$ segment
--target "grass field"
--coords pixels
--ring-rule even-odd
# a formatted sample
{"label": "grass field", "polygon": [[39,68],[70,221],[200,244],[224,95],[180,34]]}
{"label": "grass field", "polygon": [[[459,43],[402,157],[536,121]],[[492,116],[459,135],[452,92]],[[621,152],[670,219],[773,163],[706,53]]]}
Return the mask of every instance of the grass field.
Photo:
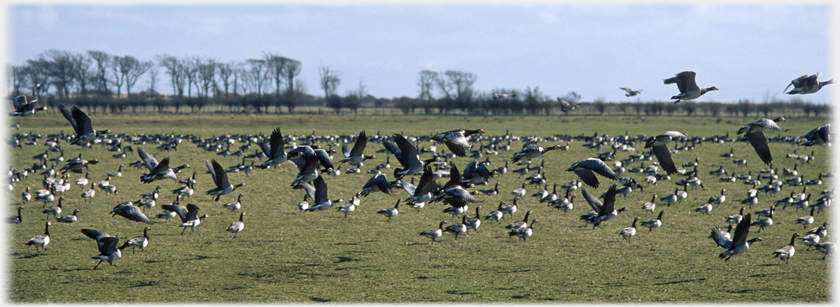
{"label": "grass field", "polygon": [[[169,192],[181,185],[171,181],[142,184],[138,178],[146,170],[135,170],[127,165],[139,159],[136,152],[118,160],[102,145],[88,150],[62,143],[65,157],[98,158],[100,163],[91,167],[90,180],[96,183],[121,164],[123,176],[110,179],[118,189],[116,196],[99,191],[90,203],[79,197],[84,188],[74,185],[65,195],[63,216],[78,207],[80,221],[72,224],[54,224],[50,229],[52,240],[45,253],[23,244],[43,230],[46,219],[40,202],[23,203],[23,224],[7,226],[9,280],[7,300],[14,303],[205,302],[263,302],[286,303],[319,302],[440,302],[575,303],[592,302],[829,303],[831,259],[796,242],[797,252],[788,264],[772,257],[771,252],[788,243],[793,232],[802,234],[828,220],[832,209],[816,215],[814,224],[804,230],[793,221],[809,212],[787,208],[774,214],[775,224],[758,234],[764,240],[726,263],[717,257],[723,250],[706,237],[714,226],[726,227],[725,218],[737,212],[749,186],[742,182],[724,183],[708,173],[722,165],[730,173],[757,175],[764,166],[748,142],[706,143],[673,156],[677,165],[700,157],[699,173],[706,189],[689,189],[687,200],[669,207],[660,200],[652,213],[640,209],[655,193],[661,197],[672,193],[681,175],[617,199],[616,206],[630,209],[597,228],[583,227],[578,217],[590,209],[577,190],[574,209],[566,215],[529,196],[539,188],[529,185],[514,219],[507,218],[499,224],[484,221],[478,231],[457,239],[447,233],[434,244],[417,234],[445,220],[451,224],[461,221],[441,211],[447,206],[432,202],[418,212],[404,206],[390,223],[375,211],[393,206],[398,197],[407,197],[403,190],[394,190],[394,195],[371,193],[349,217],[334,210],[300,213],[297,207],[303,192],[288,187],[298,170],[288,162],[280,168],[228,174],[232,184],[244,182],[248,185],[216,202],[204,192],[213,186],[202,161],[215,158],[226,168],[241,162],[241,158],[217,156],[185,141],[173,152],[158,151],[155,144],[137,145],[160,159],[169,156],[173,165],[187,163],[193,167],[178,174],[183,179],[197,171],[196,194],[181,203],[194,203],[210,216],[194,230],[182,234],[176,218],[168,222],[153,217],[175,197]],[[553,135],[655,135],[671,129],[702,137],[734,133],[755,118],[651,117],[620,116],[524,117],[265,115],[204,114],[196,116],[166,115],[100,115],[93,117],[94,127],[128,135],[161,133],[194,134],[202,138],[227,134],[268,134],[278,126],[284,135],[333,134],[385,134],[426,135],[451,129],[484,129],[485,136],[504,135],[549,137]],[[79,232],[83,228],[97,229],[125,239],[141,235],[145,225],[107,214],[116,205],[153,190],[157,184],[162,187],[158,206],[145,212],[154,220],[146,252],[125,250],[115,268],[104,263],[95,270],[96,243]],[[797,165],[805,180],[816,179],[818,174],[830,171],[830,147],[801,147],[789,144],[770,143],[776,168],[794,168],[795,160],[784,157],[789,153],[809,154],[813,148],[815,160]],[[598,153],[572,141],[568,151],[554,151],[534,160],[535,165],[545,160],[547,183],[566,184],[578,177],[564,169],[575,162]],[[72,131],[63,116],[44,114],[20,120],[20,132],[47,134]],[[352,197],[372,175],[364,173],[325,177],[331,199]],[[482,216],[496,209],[500,201],[513,202],[510,192],[524,182],[516,173],[491,178],[490,183],[500,182],[499,196],[479,196]],[[509,238],[504,225],[521,218],[528,209],[539,222],[527,242]],[[642,226],[629,244],[616,234],[636,218],[652,219],[664,209],[663,227],[650,231]],[[8,196],[7,216],[15,216],[23,189],[41,190],[42,176],[32,175],[16,184]],[[44,152],[43,138],[36,145],[8,151],[16,169],[32,166],[32,156]],[[239,217],[221,205],[235,200],[240,191],[246,226],[236,239],[224,229]],[[790,119],[779,125],[788,130],[781,135],[801,136],[827,121]],[[708,215],[695,213],[694,209],[725,187],[728,199]],[[759,195],[760,202],[748,212],[764,208],[802,187],[785,187],[776,195]],[[512,150],[489,156],[493,168],[502,166],[523,144],[514,140]],[[822,185],[808,187],[813,202],[834,183],[826,177]],[[599,189],[586,188],[598,197],[614,182],[602,178]],[[384,154],[376,153],[377,158],[361,168],[365,171],[386,160]],[[462,170],[472,159],[458,158],[449,160]],[[382,145],[369,142],[365,154],[374,154]],[[746,158],[750,166],[736,166],[731,159]],[[734,147],[735,158],[719,157]],[[623,173],[628,176],[643,182],[643,174]],[[623,159],[633,152],[617,152],[618,159]],[[831,228],[823,242],[833,241]],[[391,158],[392,170],[399,163]],[[645,144],[635,144],[638,153]],[[476,214],[472,204],[467,214]]]}

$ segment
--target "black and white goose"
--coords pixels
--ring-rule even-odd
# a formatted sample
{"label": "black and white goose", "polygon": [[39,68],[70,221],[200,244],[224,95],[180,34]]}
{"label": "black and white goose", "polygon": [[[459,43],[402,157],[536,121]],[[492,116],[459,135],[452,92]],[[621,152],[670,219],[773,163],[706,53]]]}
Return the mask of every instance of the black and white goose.
{"label": "black and white goose", "polygon": [[598,215],[588,217],[587,222],[593,224],[593,229],[598,226],[603,222],[611,219],[627,209],[626,206],[617,210],[614,209],[616,195],[617,193],[616,185],[612,185],[605,195],[603,204],[596,198],[588,192],[585,188],[581,190],[583,196]]}
{"label": "black and white goose", "polygon": [[386,174],[377,174],[372,177],[363,185],[362,189],[359,193],[359,195],[366,197],[372,192],[381,192],[386,194],[391,195],[391,185],[387,178]]}
{"label": "black and white goose", "polygon": [[36,246],[36,252],[39,252],[39,249],[42,248],[46,251],[47,250],[47,246],[50,242],[50,238],[49,227],[52,223],[48,220],[45,224],[45,228],[44,233],[35,236],[30,239],[25,245],[32,246]]}
{"label": "black and white goose", "polygon": [[416,147],[403,136],[400,134],[394,134],[394,141],[396,144],[385,141],[382,142],[383,146],[397,158],[398,162],[403,166],[400,168],[394,168],[394,175],[396,179],[400,179],[407,175],[412,175],[423,170],[425,165],[434,160],[421,161]]}
{"label": "black and white goose", "polygon": [[643,91],[641,90],[633,90],[629,88],[624,87],[620,87],[620,89],[625,91],[626,92],[625,96],[628,97],[632,97],[637,95],[641,93]]}
{"label": "black and white goose", "polygon": [[406,199],[406,203],[412,204],[430,202],[438,187],[433,177],[430,167],[426,166],[417,186],[411,184],[403,179],[399,179],[400,185],[410,196]]}
{"label": "black and white goose", "polygon": [[430,244],[433,244],[437,238],[441,237],[443,233],[443,225],[446,224],[446,221],[441,221],[438,228],[434,229],[427,230],[420,233],[418,235],[423,236],[431,239],[432,240]]}
{"label": "black and white goose", "polygon": [[809,132],[804,136],[805,142],[800,145],[807,146],[820,145],[825,146],[830,143],[830,139],[829,128],[830,124],[823,125],[825,126],[815,128]]}
{"label": "black and white goose", "polygon": [[343,202],[343,199],[340,198],[336,200],[330,200],[328,196],[328,188],[326,183],[320,175],[316,179],[312,181],[312,186],[314,189],[311,197],[313,201],[309,208],[308,208],[303,211],[309,211],[322,210],[329,209],[334,204]]}
{"label": "black and white goose", "polygon": [[27,101],[27,97],[24,95],[18,95],[13,98],[14,108],[15,110],[9,113],[10,116],[21,116],[25,117],[33,115],[41,111],[47,110],[49,107],[45,106],[34,108],[35,104],[38,100]]}
{"label": "black and white goose", "polygon": [[794,233],[791,238],[790,243],[786,245],[781,247],[773,252],[774,258],[778,258],[783,261],[787,264],[789,259],[795,254],[795,249],[794,247],[795,239],[800,236],[798,233]]}
{"label": "black and white goose", "polygon": [[345,157],[338,162],[342,163],[346,163],[357,164],[369,159],[375,159],[375,156],[368,156],[364,155],[364,150],[366,147],[367,139],[365,131],[361,131],[357,137],[354,144],[352,150],[344,145],[342,148],[342,152]]}
{"label": "black and white goose", "polygon": [[241,183],[236,185],[231,185],[228,180],[227,174],[222,166],[215,160],[210,161],[204,160],[207,167],[216,186],[216,187],[206,191],[206,194],[215,196],[215,201],[218,201],[221,195],[224,195],[232,192],[238,188],[245,186],[245,183]]}
{"label": "black and white goose", "polygon": [[737,134],[744,134],[747,139],[754,148],[758,155],[764,163],[770,165],[772,161],[772,156],[769,148],[769,144],[763,130],[768,130],[783,131],[776,122],[779,121],[784,121],[784,117],[780,117],[773,120],[767,119],[766,118],[760,119],[746,125],[738,130]]}
{"label": "black and white goose", "polygon": [[141,176],[141,181],[144,183],[150,183],[158,179],[170,179],[177,182],[178,180],[176,173],[180,172],[181,169],[186,168],[190,168],[189,164],[184,164],[171,169],[169,166],[169,156],[158,162],[156,159],[141,148],[138,148],[138,153],[143,163],[150,172]]}
{"label": "black and white goose", "polygon": [[718,245],[727,249],[728,250],[718,255],[720,259],[726,259],[723,261],[728,261],[732,256],[746,252],[753,243],[763,240],[759,237],[748,240],[746,238],[749,233],[749,228],[751,224],[751,216],[749,212],[737,226],[733,236],[731,242],[727,244],[725,239],[713,230],[711,235]]}
{"label": "black and white goose", "polygon": [[661,227],[662,223],[662,218],[665,210],[661,210],[657,218],[647,220],[647,221],[642,222],[642,226],[649,227],[649,233],[653,228],[657,228]]}
{"label": "black and white goose", "polygon": [[668,131],[655,137],[651,137],[646,140],[645,148],[651,148],[651,150],[656,157],[662,167],[669,176],[677,172],[677,169],[671,157],[670,151],[667,147],[668,144],[675,140],[683,138],[688,138],[688,135],[677,131]]}
{"label": "black and white goose", "polygon": [[234,238],[237,238],[238,233],[244,230],[244,223],[243,219],[246,214],[246,212],[241,212],[238,221],[235,221],[230,224],[226,231],[234,233]]}
{"label": "black and white goose", "polygon": [[138,247],[144,252],[149,243],[149,237],[147,231],[152,229],[148,226],[144,228],[142,236],[137,236],[125,242],[123,246],[119,250],[123,250],[128,247],[132,247],[132,253],[134,253],[136,248]]}
{"label": "black and white goose", "polygon": [[393,207],[379,210],[375,213],[381,214],[387,217],[388,217],[388,222],[390,222],[393,217],[399,214],[398,207],[401,201],[402,200],[398,198],[396,203]]}
{"label": "black and white goose", "polygon": [[182,236],[188,227],[194,232],[195,227],[201,223],[201,219],[208,217],[210,216],[206,214],[201,216],[197,216],[200,209],[197,205],[193,204],[189,204],[185,207],[178,204],[169,204],[161,206],[163,209],[168,210],[174,212],[178,215],[182,222],[182,224],[178,226],[183,228],[181,234]]}
{"label": "black and white goose", "polygon": [[240,193],[237,197],[237,200],[232,202],[226,203],[228,204],[223,205],[223,207],[231,210],[235,215],[235,211],[241,208],[241,197],[244,195]]}
{"label": "black and white goose", "polygon": [[792,80],[790,84],[786,86],[785,91],[791,86],[795,87],[790,91],[786,93],[792,95],[797,94],[809,94],[818,92],[820,89],[826,85],[834,83],[833,79],[826,81],[819,81],[817,80],[821,73],[815,73],[817,74],[804,75]]}
{"label": "black and white goose", "polygon": [[618,176],[601,160],[596,158],[589,158],[573,163],[566,171],[572,171],[579,176],[582,181],[593,188],[598,188],[599,182],[595,174],[595,172],[609,179],[618,180]]}
{"label": "black and white goose", "polygon": [[561,148],[559,145],[551,146],[553,147],[544,148],[537,145],[533,142],[525,142],[520,152],[515,153],[512,159],[513,162],[517,162],[522,159],[526,159],[529,160],[540,156],[547,152],[553,150]]}
{"label": "black and white goose", "polygon": [[151,225],[151,222],[148,217],[144,214],[138,206],[141,200],[133,201],[135,202],[130,201],[121,203],[114,207],[111,212],[112,216],[119,215],[129,220],[133,221],[146,223]]}
{"label": "black and white goose", "polygon": [[698,98],[709,91],[718,90],[716,86],[705,88],[700,88],[695,81],[696,72],[692,71],[684,71],[679,73],[675,76],[664,80],[664,84],[671,84],[676,83],[680,92],[679,94],[671,97],[671,99],[676,99],[675,103],[676,103],[682,100],[690,100]]}
{"label": "black and white goose", "polygon": [[17,224],[21,224],[22,222],[22,217],[21,210],[24,208],[21,206],[20,205],[17,209],[17,214],[16,216],[8,217],[6,220],[7,223]]}
{"label": "black and white goose", "polygon": [[636,222],[640,220],[640,218],[636,217],[633,221],[631,226],[626,227],[622,229],[619,233],[620,236],[629,243],[630,243],[632,237],[635,236],[636,232]]}
{"label": "black and white goose", "polygon": [[274,129],[270,136],[268,143],[260,142],[259,146],[266,156],[268,160],[258,166],[260,169],[264,169],[270,166],[277,167],[288,160],[287,155],[284,149],[285,147],[285,143],[279,127]]}
{"label": "black and white goose", "polygon": [[121,258],[122,251],[122,247],[117,247],[119,239],[118,237],[113,237],[103,232],[91,229],[82,229],[81,232],[90,238],[95,240],[100,254],[92,257],[92,259],[96,259],[100,260],[93,269],[96,269],[103,261],[107,261],[111,266],[116,266],[113,262]]}
{"label": "black and white goose", "polygon": [[441,141],[446,145],[449,150],[457,156],[462,157],[466,157],[466,152],[472,148],[467,139],[470,135],[484,133],[484,129],[470,130],[461,129],[459,130],[453,130],[437,134],[431,137],[432,140]]}
{"label": "black and white goose", "polygon": [[76,144],[80,142],[85,143],[89,143],[101,136],[110,132],[109,130],[96,131],[92,127],[91,119],[81,110],[74,106],[70,110],[63,105],[59,105],[59,109],[63,115],[70,123],[77,135],[68,143],[72,144]]}

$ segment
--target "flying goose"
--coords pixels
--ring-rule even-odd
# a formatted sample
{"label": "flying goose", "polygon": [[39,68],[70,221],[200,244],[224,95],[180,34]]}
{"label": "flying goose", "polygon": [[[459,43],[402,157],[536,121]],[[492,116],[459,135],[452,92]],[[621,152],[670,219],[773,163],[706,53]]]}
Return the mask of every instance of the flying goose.
{"label": "flying goose", "polygon": [[713,230],[712,235],[717,243],[728,250],[718,255],[720,259],[726,259],[723,261],[727,261],[734,255],[743,253],[748,250],[751,244],[763,240],[759,237],[748,240],[746,238],[749,232],[749,228],[751,224],[751,216],[749,212],[737,226],[731,242],[728,246],[721,245],[721,242],[726,241],[722,239],[719,241]]}
{"label": "flying goose", "polygon": [[643,91],[641,90],[633,90],[629,88],[623,87],[621,87],[619,88],[627,92],[625,95],[627,97],[632,97],[637,95],[641,93]]}
{"label": "flying goose", "polygon": [[141,250],[141,251],[145,252],[145,247],[147,247],[149,243],[149,237],[147,233],[148,230],[152,230],[148,226],[144,228],[142,236],[138,236],[126,241],[122,247],[120,247],[120,250],[124,250],[127,247],[132,247],[132,252],[133,254],[138,246]]}
{"label": "flying goose", "polygon": [[103,232],[90,229],[82,229],[81,232],[90,238],[95,240],[100,254],[92,257],[92,259],[96,259],[100,260],[93,269],[96,269],[103,261],[107,261],[110,265],[115,266],[113,262],[121,258],[121,253],[122,247],[117,247],[119,239],[118,237],[113,237]]}
{"label": "flying goose", "polygon": [[183,227],[181,235],[183,235],[187,227],[190,227],[193,232],[194,228],[200,224],[202,218],[210,217],[206,214],[199,216],[197,215],[200,210],[198,206],[193,204],[189,204],[185,207],[178,204],[172,204],[162,205],[163,209],[175,212],[179,217],[183,223],[179,227]]}
{"label": "flying goose", "polygon": [[36,108],[34,106],[38,100],[27,101],[27,97],[24,95],[18,95],[13,98],[14,107],[15,111],[9,113],[10,116],[24,116],[24,117],[33,115],[40,111],[48,110],[48,106],[44,106]]}
{"label": "flying goose", "polygon": [[274,129],[270,136],[269,143],[262,142],[258,143],[261,149],[267,157],[267,161],[258,166],[261,170],[271,166],[277,167],[287,160],[287,154],[284,149],[285,145],[282,134],[279,127]]}
{"label": "flying goose", "polygon": [[789,244],[781,247],[773,252],[774,258],[778,258],[783,261],[787,264],[789,259],[795,254],[795,249],[794,247],[795,239],[800,236],[798,233],[794,233],[791,238],[791,240]]}
{"label": "flying goose", "polygon": [[430,167],[426,166],[423,170],[424,171],[417,186],[405,181],[404,179],[399,179],[400,185],[410,196],[406,199],[406,203],[412,204],[429,202],[437,191],[437,184],[433,178],[433,174]]}
{"label": "flying goose", "polygon": [[566,171],[572,171],[579,176],[582,181],[593,188],[598,188],[599,184],[597,177],[594,175],[597,173],[609,179],[617,180],[618,176],[601,160],[596,158],[589,158],[573,163]]}
{"label": "flying goose", "polygon": [[39,248],[43,248],[46,252],[47,246],[50,242],[49,226],[51,225],[50,220],[45,223],[45,229],[44,233],[35,236],[30,239],[25,245],[36,246],[36,252],[39,252]]}
{"label": "flying goose", "polygon": [[372,192],[382,192],[386,194],[391,195],[391,187],[390,182],[388,182],[385,174],[376,174],[371,178],[364,184],[362,190],[358,194],[365,197],[369,195]]}
{"label": "flying goose", "polygon": [[[63,166],[59,170],[63,175],[68,171],[75,173],[82,174],[82,167],[89,171],[89,164],[95,164],[99,163],[97,159],[89,160],[91,161],[80,159],[76,159],[78,160],[69,161]],[[85,178],[87,178],[87,174],[86,176]]]}
{"label": "flying goose", "polygon": [[158,179],[170,179],[177,182],[178,180],[176,175],[182,168],[190,168],[189,164],[184,164],[171,169],[169,166],[169,157],[164,158],[159,163],[156,159],[141,148],[138,148],[138,153],[143,163],[150,172],[141,176],[141,181],[144,183],[150,183]]}
{"label": "flying goose", "polygon": [[446,145],[449,150],[457,156],[462,157],[466,157],[466,151],[471,149],[467,139],[470,135],[484,133],[484,129],[470,130],[461,129],[459,130],[453,130],[437,134],[431,137],[432,140],[441,141]]}
{"label": "flying goose", "polygon": [[817,81],[817,79],[821,73],[815,73],[817,74],[804,75],[792,80],[790,84],[786,86],[785,91],[791,86],[795,86],[792,90],[786,93],[791,95],[798,94],[806,94],[815,93],[819,91],[823,86],[834,83],[833,79],[826,81]]}
{"label": "flying goose", "polygon": [[615,199],[617,192],[616,185],[612,185],[605,195],[603,204],[596,198],[588,192],[585,188],[581,191],[583,196],[597,214],[588,218],[587,223],[594,224],[593,229],[598,226],[603,222],[611,219],[627,209],[626,207],[616,210],[614,209]]}
{"label": "flying goose", "polygon": [[343,199],[340,198],[336,200],[330,200],[328,196],[328,188],[326,183],[320,175],[316,179],[312,181],[313,192],[310,196],[313,201],[309,208],[308,208],[303,211],[307,211],[324,210],[330,208],[334,204],[343,202]]}
{"label": "flying goose", "polygon": [[667,147],[668,144],[677,139],[690,137],[688,135],[677,131],[667,131],[655,137],[651,137],[646,140],[645,148],[651,148],[651,150],[656,157],[662,167],[669,176],[677,172],[676,167],[671,157],[670,151]]}
{"label": "flying goose", "polygon": [[244,228],[244,224],[243,219],[246,214],[246,212],[241,212],[239,218],[239,220],[237,221],[232,222],[226,231],[234,233],[234,238],[237,238],[238,233],[242,231]]}
{"label": "flying goose", "polygon": [[765,164],[770,165],[772,161],[772,156],[769,147],[768,140],[762,130],[770,130],[783,131],[776,122],[779,121],[785,121],[783,117],[780,117],[773,120],[767,119],[766,118],[760,119],[746,125],[738,130],[737,134],[745,134],[745,136],[754,148],[758,155]]}
{"label": "flying goose", "polygon": [[345,158],[342,159],[338,162],[342,163],[346,163],[357,164],[369,159],[375,159],[375,156],[367,156],[363,153],[367,143],[367,139],[365,131],[361,131],[357,137],[354,144],[352,150],[344,145],[342,148],[342,152]]}
{"label": "flying goose", "polygon": [[622,229],[619,233],[619,235],[629,243],[630,242],[632,237],[636,234],[636,222],[640,220],[640,218],[636,217],[633,221],[631,226],[626,227]]}
{"label": "flying goose", "polygon": [[85,143],[91,142],[98,137],[111,132],[108,130],[99,131],[92,128],[91,119],[83,112],[75,106],[69,109],[62,105],[59,105],[59,109],[63,115],[70,123],[76,133],[76,137],[69,142],[72,145],[80,142]]}
{"label": "flying goose", "polygon": [[411,175],[419,172],[423,170],[425,165],[433,161],[434,159],[423,161],[419,160],[419,154],[416,147],[403,136],[400,134],[394,134],[394,140],[395,144],[385,141],[382,142],[383,146],[390,152],[392,153],[401,165],[401,168],[395,168],[393,173],[396,179],[400,179],[407,175]]}
{"label": "flying goose", "polygon": [[423,236],[431,239],[432,240],[430,244],[433,244],[437,238],[441,237],[443,233],[443,225],[447,222],[445,221],[441,221],[438,228],[434,229],[427,230],[420,233],[418,235]]}
{"label": "flying goose", "polygon": [[130,201],[121,203],[114,207],[111,212],[112,216],[119,215],[129,220],[151,224],[151,222],[145,214],[141,210],[138,206],[141,200],[133,201],[135,202]]}
{"label": "flying goose", "polygon": [[206,191],[206,194],[211,195],[215,195],[215,201],[218,201],[221,195],[227,194],[237,189],[237,188],[245,186],[245,183],[241,183],[237,185],[231,185],[228,180],[227,174],[222,166],[215,160],[210,161],[204,160],[207,167],[216,186],[216,187]]}
{"label": "flying goose", "polygon": [[520,152],[515,153],[511,160],[514,162],[518,162],[520,160],[524,158],[529,160],[538,157],[547,152],[553,150],[561,148],[557,145],[551,147],[545,148],[538,146],[533,142],[525,142]]}
{"label": "flying goose", "polygon": [[572,104],[558,97],[557,98],[559,105],[560,103],[561,111],[565,114],[574,109],[579,105],[577,104]]}
{"label": "flying goose", "polygon": [[808,140],[800,145],[806,146],[821,145],[825,146],[830,143],[830,139],[829,128],[830,124],[823,125],[825,126],[815,128],[806,134],[803,138]]}
{"label": "flying goose", "polygon": [[685,71],[678,73],[675,77],[669,78],[664,80],[664,84],[671,84],[676,83],[680,92],[679,94],[671,97],[671,99],[676,99],[675,103],[677,103],[681,100],[688,100],[695,99],[712,90],[718,90],[717,86],[713,86],[708,88],[700,88],[695,81],[696,72],[692,71]]}

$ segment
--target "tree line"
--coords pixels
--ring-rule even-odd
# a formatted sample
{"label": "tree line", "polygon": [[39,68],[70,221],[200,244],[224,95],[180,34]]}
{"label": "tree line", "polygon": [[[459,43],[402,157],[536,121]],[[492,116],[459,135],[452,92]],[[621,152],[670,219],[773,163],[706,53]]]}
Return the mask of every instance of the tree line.
{"label": "tree line", "polygon": [[[142,61],[128,55],[121,56],[95,50],[79,53],[55,50],[48,50],[20,66],[8,65],[8,92],[13,95],[27,94],[33,96],[45,105],[71,104],[86,108],[91,112],[170,112],[191,112],[214,111],[268,113],[294,112],[298,106],[328,109],[338,114],[345,112],[358,113],[360,108],[394,108],[405,114],[541,115],[568,114],[605,115],[609,114],[715,116],[783,115],[792,116],[829,116],[830,105],[814,104],[795,97],[787,101],[768,97],[761,103],[743,100],[733,103],[683,101],[677,104],[666,101],[609,103],[600,98],[590,102],[583,102],[580,95],[572,91],[561,97],[548,97],[536,87],[523,89],[495,88],[488,93],[475,90],[473,86],[479,77],[471,72],[448,70],[441,72],[422,70],[417,75],[417,95],[388,98],[378,98],[368,94],[362,78],[357,87],[340,95],[337,91],[342,82],[341,71],[322,64],[319,68],[319,84],[324,96],[308,95],[306,83],[298,78],[302,68],[300,61],[272,53],[264,53],[261,58],[227,62],[195,56],[178,57],[167,54],[156,55],[152,61]],[[158,92],[158,82],[167,82],[173,90],[169,95]],[[559,99],[578,106],[572,110],[562,111]],[[148,85],[140,89],[137,83],[145,75]],[[165,81],[161,71],[168,77]]]}

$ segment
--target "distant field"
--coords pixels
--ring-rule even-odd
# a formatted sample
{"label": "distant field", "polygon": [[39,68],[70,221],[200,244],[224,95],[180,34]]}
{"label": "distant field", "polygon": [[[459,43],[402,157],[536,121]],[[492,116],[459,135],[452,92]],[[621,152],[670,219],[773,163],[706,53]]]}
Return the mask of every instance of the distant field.
{"label": "distant field", "polygon": [[[91,167],[90,180],[96,183],[122,164],[122,177],[110,179],[118,188],[117,195],[106,195],[101,189],[88,204],[79,196],[84,188],[74,185],[64,196],[62,216],[79,208],[79,223],[53,225],[47,253],[23,244],[45,229],[41,203],[33,201],[23,204],[24,224],[8,226],[10,276],[8,299],[14,303],[73,303],[260,302],[283,303],[322,302],[358,303],[457,302],[479,303],[688,302],[694,303],[829,302],[831,261],[817,251],[809,251],[797,241],[795,255],[788,264],[773,258],[771,252],[788,243],[793,232],[802,234],[828,220],[832,209],[816,214],[815,223],[804,229],[793,221],[809,212],[789,208],[775,212],[775,224],[756,235],[764,240],[726,263],[716,256],[724,251],[707,238],[712,227],[726,227],[725,218],[737,212],[750,184],[721,182],[708,172],[722,166],[730,173],[757,175],[764,166],[749,143],[702,144],[673,156],[678,165],[700,157],[699,171],[706,190],[688,188],[689,199],[669,207],[657,198],[655,211],[646,213],[640,207],[655,194],[660,197],[673,193],[680,175],[617,199],[616,206],[630,209],[598,228],[583,227],[578,217],[590,209],[577,190],[574,209],[566,215],[529,196],[541,188],[529,185],[516,215],[497,224],[485,220],[478,230],[456,240],[448,232],[434,244],[417,233],[437,227],[442,219],[453,225],[462,219],[441,212],[447,206],[432,202],[419,211],[400,205],[400,214],[390,222],[375,211],[390,207],[407,193],[396,189],[393,196],[372,192],[348,218],[334,210],[302,213],[296,208],[304,193],[288,187],[298,170],[288,162],[280,168],[228,174],[232,184],[244,182],[248,185],[216,202],[204,192],[213,186],[203,161],[214,158],[227,168],[243,160],[201,150],[185,139],[176,151],[158,151],[155,144],[137,145],[160,159],[170,157],[173,165],[190,164],[178,177],[185,178],[196,172],[196,194],[181,203],[194,203],[211,216],[194,230],[180,234],[179,222],[152,218],[150,245],[145,252],[125,250],[116,268],[104,263],[95,270],[96,243],[79,232],[83,228],[94,228],[125,239],[141,235],[144,225],[108,214],[119,202],[134,201],[160,184],[162,193],[157,206],[145,213],[152,217],[175,198],[170,192],[181,185],[171,181],[144,184],[137,178],[147,170],[135,170],[127,165],[139,159],[136,152],[123,159],[113,158],[103,145],[88,150],[62,143],[65,157],[99,158],[100,163]],[[427,135],[453,129],[485,129],[485,136],[502,135],[550,137],[554,135],[655,135],[671,129],[702,137],[734,133],[755,118],[727,117],[545,116],[415,116],[249,115],[207,114],[195,115],[93,115],[94,128],[131,135],[164,133],[193,134],[202,138],[227,134],[268,134],[278,126],[285,135],[355,135],[364,129],[368,135]],[[807,147],[771,142],[775,168],[793,168],[797,162],[784,156],[789,153],[815,154],[811,163],[798,162],[797,170],[807,181],[830,170],[830,147]],[[532,161],[537,164],[545,160],[547,183],[565,185],[578,177],[564,170],[574,162],[598,154],[575,140],[568,151],[554,151]],[[53,133],[73,131],[61,115],[46,114],[18,120],[22,128],[9,133]],[[489,188],[500,182],[500,196],[479,196],[482,216],[497,208],[500,201],[513,202],[510,192],[525,182],[515,173],[491,178]],[[350,199],[372,175],[364,173],[325,177],[331,198]],[[524,216],[529,209],[539,221],[527,243],[508,236],[505,225]],[[665,210],[663,227],[650,231],[642,226],[628,244],[617,233],[636,218],[653,219],[660,210]],[[41,188],[41,176],[31,174],[10,192],[6,216],[16,215],[21,193],[28,185],[33,193]],[[35,161],[31,157],[46,150],[42,138],[37,145],[11,150],[14,168],[30,167]],[[236,239],[224,229],[239,217],[221,205],[235,200],[240,191],[246,226]],[[801,136],[827,120],[791,119],[779,125],[788,130],[780,135]],[[694,209],[725,187],[727,200],[708,215],[695,213]],[[747,212],[771,206],[775,201],[804,188],[784,186],[778,195],[759,195],[760,203]],[[368,142],[366,153],[378,156],[361,168],[364,172],[385,161],[382,144]],[[488,156],[493,168],[503,166],[523,144],[513,140],[511,150]],[[833,185],[832,178],[823,178],[823,184],[807,188],[812,202]],[[597,197],[614,183],[601,177],[599,189],[586,188]],[[463,170],[472,158],[458,158],[449,160]],[[736,166],[731,159],[747,158],[749,166]],[[388,179],[399,164],[392,156]],[[644,174],[623,173],[643,183]],[[736,158],[719,157],[732,148]],[[633,152],[617,152],[618,159],[624,159]],[[831,228],[823,242],[834,241]],[[636,143],[636,152],[643,151],[644,143]],[[543,147],[566,142],[544,142]],[[467,214],[475,216],[473,204]]]}

